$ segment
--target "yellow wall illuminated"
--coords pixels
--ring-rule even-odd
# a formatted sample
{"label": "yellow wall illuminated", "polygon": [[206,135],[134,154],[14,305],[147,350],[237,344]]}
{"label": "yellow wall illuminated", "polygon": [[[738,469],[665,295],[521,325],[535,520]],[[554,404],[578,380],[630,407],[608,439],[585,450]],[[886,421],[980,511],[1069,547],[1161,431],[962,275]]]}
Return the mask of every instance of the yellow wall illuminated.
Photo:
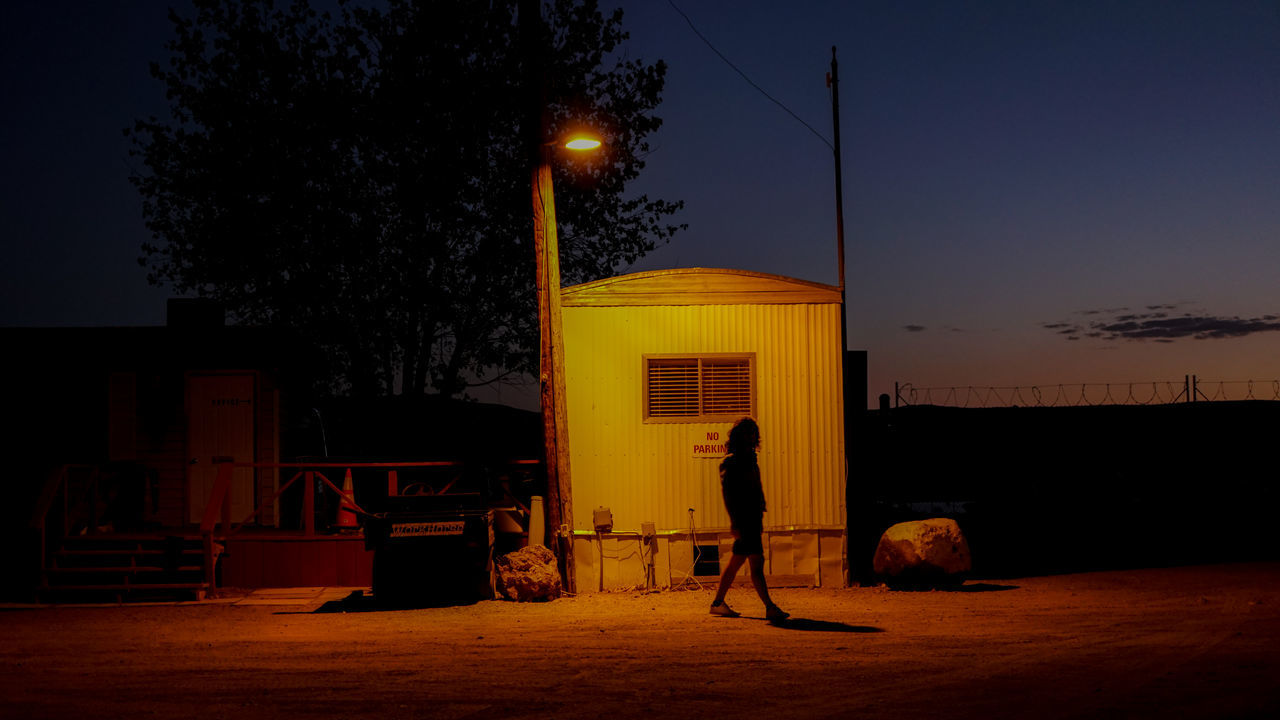
{"label": "yellow wall illuminated", "polygon": [[738,304],[589,306],[565,306],[563,313],[566,385],[573,493],[574,529],[591,530],[593,509],[601,505],[612,509],[615,531],[638,531],[642,521],[655,521],[659,530],[689,529],[691,507],[697,529],[729,527],[719,488],[718,459],[694,457],[693,444],[713,432],[725,438],[731,423],[645,423],[642,409],[643,356],[657,354],[755,353],[756,414],[763,436],[760,460],[768,509],[765,528],[843,528],[845,524],[843,397],[840,371],[840,309],[838,303]]}

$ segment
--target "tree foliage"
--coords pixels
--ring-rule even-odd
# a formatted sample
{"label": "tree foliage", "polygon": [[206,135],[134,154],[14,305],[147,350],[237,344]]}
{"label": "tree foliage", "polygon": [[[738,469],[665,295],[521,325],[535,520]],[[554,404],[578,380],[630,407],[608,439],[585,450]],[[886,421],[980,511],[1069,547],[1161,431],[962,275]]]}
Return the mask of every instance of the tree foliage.
{"label": "tree foliage", "polygon": [[342,1],[334,14],[317,12],[304,0],[279,8],[270,0],[196,0],[191,18],[169,13],[174,30],[167,64],[153,63],[151,72],[166,88],[171,117],[141,119],[126,131],[143,166],[133,175],[152,237],[141,256],[151,282],[222,301],[235,322],[290,328],[324,348],[333,388],[359,395],[435,392],[454,397],[471,385],[537,370],[529,147],[538,130],[537,103],[546,109],[546,142],[577,123],[600,129],[608,140],[605,153],[554,162],[563,277],[567,284],[608,276],[676,233],[671,217],[682,204],[625,192],[642,170],[665,77],[664,63],[646,64],[616,52],[625,36],[619,11],[604,17],[594,0],[553,0],[542,8],[542,32],[529,33],[514,0],[458,3],[392,0],[364,6]]}

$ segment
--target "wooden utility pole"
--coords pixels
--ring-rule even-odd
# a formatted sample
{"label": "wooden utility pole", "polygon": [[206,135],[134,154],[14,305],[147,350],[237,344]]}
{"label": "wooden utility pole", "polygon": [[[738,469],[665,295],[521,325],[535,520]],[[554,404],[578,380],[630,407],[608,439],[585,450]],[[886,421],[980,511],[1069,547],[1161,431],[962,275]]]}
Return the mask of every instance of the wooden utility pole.
{"label": "wooden utility pole", "polygon": [[551,168],[550,146],[547,139],[546,75],[542,60],[543,32],[540,3],[536,0],[523,0],[518,8],[528,68],[530,92],[529,124],[535,134],[530,140],[531,181],[536,265],[535,285],[538,303],[540,346],[539,382],[544,439],[544,465],[547,484],[547,542],[561,562],[562,581],[569,592],[575,591],[572,537],[572,513],[563,365],[558,242]]}
{"label": "wooden utility pole", "polygon": [[548,531],[551,537],[550,545],[563,562],[563,579],[567,590],[574,592],[572,536],[562,533],[562,526],[572,527],[571,487],[564,380],[558,242],[550,164],[543,148],[543,159],[533,171],[533,199],[537,269],[536,285],[539,303],[540,359],[539,385],[544,434],[544,452],[548,498]]}

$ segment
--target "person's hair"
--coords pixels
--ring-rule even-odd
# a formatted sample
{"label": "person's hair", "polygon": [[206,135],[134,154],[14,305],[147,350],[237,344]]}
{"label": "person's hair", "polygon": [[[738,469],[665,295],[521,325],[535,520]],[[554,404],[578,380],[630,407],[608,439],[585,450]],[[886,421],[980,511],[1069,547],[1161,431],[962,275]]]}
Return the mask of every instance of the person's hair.
{"label": "person's hair", "polygon": [[736,422],[730,431],[727,442],[727,451],[732,454],[747,453],[754,453],[759,446],[760,438],[760,431],[758,425],[752,418],[746,417]]}

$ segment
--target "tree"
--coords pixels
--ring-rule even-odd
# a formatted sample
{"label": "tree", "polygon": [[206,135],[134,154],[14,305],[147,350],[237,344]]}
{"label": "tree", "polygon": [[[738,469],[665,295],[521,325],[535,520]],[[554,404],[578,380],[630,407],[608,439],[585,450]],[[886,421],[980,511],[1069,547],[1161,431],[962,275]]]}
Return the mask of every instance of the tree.
{"label": "tree", "polygon": [[536,371],[537,334],[528,157],[536,120],[530,64],[546,68],[542,94],[553,135],[578,122],[604,130],[610,150],[599,157],[567,160],[555,165],[563,276],[570,283],[607,276],[669,239],[681,228],[670,220],[683,203],[626,194],[626,187],[643,169],[666,68],[614,54],[625,35],[620,9],[605,18],[594,0],[553,0],[544,9],[546,33],[522,37],[515,0],[480,3],[437,3],[394,0],[363,7],[340,1],[336,16],[314,11],[305,0],[280,9],[270,0],[196,0],[193,18],[169,13],[174,29],[167,65],[152,63],[151,74],[165,85],[172,117],[141,119],[126,131],[144,168],[133,175],[152,237],[140,258],[152,283],[216,299],[226,305],[233,321],[292,329],[324,348],[333,388],[359,395],[387,393],[461,395],[467,387]]}

